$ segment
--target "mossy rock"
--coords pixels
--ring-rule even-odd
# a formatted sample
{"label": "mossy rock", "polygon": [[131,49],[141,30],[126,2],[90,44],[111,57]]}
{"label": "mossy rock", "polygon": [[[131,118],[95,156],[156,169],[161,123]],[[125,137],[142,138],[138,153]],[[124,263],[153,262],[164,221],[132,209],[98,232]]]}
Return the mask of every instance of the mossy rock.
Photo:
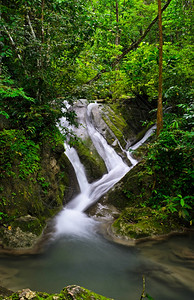
{"label": "mossy rock", "polygon": [[0,237],[2,241],[4,248],[14,249],[27,248],[33,247],[38,240],[40,235],[41,235],[43,228],[43,226],[38,218],[27,215],[28,216],[24,216],[14,219],[16,220],[11,221],[7,227],[3,227],[3,225],[0,229]]}
{"label": "mossy rock", "polygon": [[56,294],[50,294],[42,292],[36,292],[32,291],[29,289],[25,289],[12,294],[11,296],[4,297],[0,295],[0,300],[26,300],[31,299],[36,300],[40,300],[44,299],[49,300],[96,300],[114,300],[97,294],[91,291],[76,285],[72,285],[64,288],[60,293]]}
{"label": "mossy rock", "polygon": [[42,225],[39,219],[35,217],[33,217],[29,215],[25,216],[23,216],[14,220],[15,221],[11,222],[11,226],[12,228],[16,228],[18,227],[24,232],[31,232],[36,235],[39,236],[41,234],[43,227],[42,229]]}
{"label": "mossy rock", "polygon": [[90,139],[89,138],[86,140],[82,142],[84,143],[80,143],[76,145],[76,149],[79,155],[80,160],[83,164],[85,169],[88,181],[89,182],[91,182],[100,178],[107,172],[107,170],[104,162],[94,147]]}
{"label": "mossy rock", "polygon": [[175,223],[168,222],[168,220],[162,222],[159,217],[156,211],[149,208],[138,208],[128,207],[122,212],[120,216],[112,225],[112,229],[115,234],[129,238],[137,239],[142,238],[153,236],[166,234],[171,232],[177,230],[179,226]]}
{"label": "mossy rock", "polygon": [[[112,105],[104,105],[103,110],[102,117],[105,122],[115,136],[119,141],[122,146],[125,147],[126,143],[125,137],[124,136],[124,132],[128,133],[127,138],[131,132],[124,118],[119,110],[117,105],[110,104]],[[112,139],[111,135],[106,135],[106,138],[110,145],[111,143],[112,145]],[[119,151],[119,146],[118,149]]]}
{"label": "mossy rock", "polygon": [[35,245],[38,240],[38,236],[34,234],[31,232],[26,232],[22,231],[19,227],[15,228],[13,228],[10,226],[7,227],[9,228],[1,228],[0,233],[0,234],[4,248],[13,249],[18,249],[25,248],[23,249],[31,248]]}
{"label": "mossy rock", "polygon": [[[84,299],[89,300],[111,300],[111,298],[108,298],[95,293],[87,289],[83,288],[79,286],[73,285],[72,285],[62,289],[64,290],[60,293],[66,297],[68,297],[64,299],[73,299],[80,300]],[[71,296],[72,298],[69,297]]]}
{"label": "mossy rock", "polygon": [[118,183],[107,193],[106,198],[107,203],[110,204],[114,205],[115,207],[121,211],[126,207],[133,206],[138,207],[140,202],[143,202],[150,198],[150,197],[152,193],[152,188],[154,180],[152,175],[147,172],[144,166],[144,162],[142,162],[138,164],[119,181],[121,182]]}

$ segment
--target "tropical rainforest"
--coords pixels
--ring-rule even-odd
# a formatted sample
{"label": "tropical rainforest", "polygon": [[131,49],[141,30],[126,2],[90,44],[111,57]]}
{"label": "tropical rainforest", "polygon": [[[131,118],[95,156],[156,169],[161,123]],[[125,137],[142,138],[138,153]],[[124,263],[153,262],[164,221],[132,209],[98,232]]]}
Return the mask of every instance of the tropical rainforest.
{"label": "tropical rainforest", "polygon": [[[172,217],[185,226],[191,226],[194,219],[194,201],[192,193],[193,175],[193,138],[194,106],[192,99],[193,62],[192,9],[192,0],[186,0],[75,0],[1,0],[0,71],[0,187],[0,227],[10,230],[12,221],[25,214],[35,216],[41,231],[46,219],[56,213],[61,205],[60,199],[65,189],[63,183],[58,191],[58,203],[42,216],[44,209],[44,202],[49,193],[50,180],[43,170],[43,160],[48,152],[56,156],[63,151],[62,142],[68,138],[70,145],[78,142],[76,137],[66,126],[61,133],[57,125],[61,117],[65,116],[69,123],[78,126],[75,112],[68,108],[77,100],[83,98],[89,101],[100,100],[118,105],[136,98],[149,107],[153,117],[142,125],[147,128],[156,122],[157,110],[163,110],[162,126],[155,139],[148,145],[144,154],[144,167],[147,173],[154,176],[150,197],[141,203],[141,207],[148,207],[156,210],[162,219]],[[162,108],[158,106],[159,64],[161,53],[163,57]],[[162,5],[162,23],[163,47],[162,52],[159,44],[158,9],[159,1]],[[35,184],[39,183],[39,190],[44,201],[40,204],[32,195]],[[68,162],[63,161],[64,166],[57,180],[68,184],[66,168]],[[10,195],[5,186],[20,185],[20,195],[13,188]],[[22,208],[22,197],[28,204],[26,210]],[[130,198],[130,192],[125,184],[124,193]],[[32,192],[26,191],[26,181]]]}

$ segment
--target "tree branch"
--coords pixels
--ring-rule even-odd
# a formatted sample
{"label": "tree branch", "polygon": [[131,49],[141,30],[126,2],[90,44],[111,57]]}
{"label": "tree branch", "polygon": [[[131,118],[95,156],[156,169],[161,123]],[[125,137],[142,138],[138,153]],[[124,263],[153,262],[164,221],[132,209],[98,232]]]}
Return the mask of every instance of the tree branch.
{"label": "tree branch", "polygon": [[20,54],[19,55],[19,51],[10,33],[7,28],[3,25],[3,27],[5,31],[8,36],[11,43],[16,53],[19,60],[23,63],[22,60],[22,58]]}
{"label": "tree branch", "polygon": [[[119,64],[122,59],[131,51],[137,48],[142,41],[147,35],[150,31],[153,26],[158,20],[158,16],[159,18],[158,14],[155,18],[149,25],[145,31],[137,41],[132,43],[128,48],[124,50],[122,54],[120,55],[112,62],[111,67],[112,68],[113,68],[118,64]],[[86,84],[90,84],[98,80],[102,75],[104,73],[108,72],[108,70],[106,69],[102,69],[101,71],[90,80],[87,82],[86,83]],[[164,6],[161,11],[162,13],[167,8],[172,0],[167,0],[167,2]]]}
{"label": "tree branch", "polygon": [[27,15],[26,14],[27,18],[27,19],[32,35],[34,40],[36,40],[36,36],[34,30],[32,26],[32,25],[28,12]]}

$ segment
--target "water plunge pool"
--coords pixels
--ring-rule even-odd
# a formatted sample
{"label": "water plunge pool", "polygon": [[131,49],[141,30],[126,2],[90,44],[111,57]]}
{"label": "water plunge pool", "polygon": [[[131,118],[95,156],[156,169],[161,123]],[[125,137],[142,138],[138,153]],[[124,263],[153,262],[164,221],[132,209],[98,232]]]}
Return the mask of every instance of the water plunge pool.
{"label": "water plunge pool", "polygon": [[193,284],[194,272],[194,235],[180,236],[173,237],[166,241],[160,242],[149,242],[143,243],[136,247],[129,247],[115,244],[106,240],[97,233],[86,237],[70,236],[66,235],[50,242],[43,254],[16,256],[0,255],[0,274],[1,285],[5,286],[15,291],[19,289],[28,288],[38,291],[42,291],[54,293],[60,291],[63,287],[73,284],[79,285],[94,291],[107,297],[111,297],[117,300],[136,300],[140,299],[142,291],[142,276],[144,273],[146,280],[146,292],[152,296],[155,300],[194,300],[194,288]]}

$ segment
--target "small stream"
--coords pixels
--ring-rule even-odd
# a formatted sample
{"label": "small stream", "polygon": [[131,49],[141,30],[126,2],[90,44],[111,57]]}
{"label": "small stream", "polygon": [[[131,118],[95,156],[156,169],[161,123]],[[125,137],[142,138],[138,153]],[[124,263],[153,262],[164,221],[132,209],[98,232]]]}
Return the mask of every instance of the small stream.
{"label": "small stream", "polygon": [[[156,300],[194,300],[193,280],[194,276],[194,234],[172,237],[165,241],[154,241],[146,242],[134,247],[128,247],[116,244],[105,239],[100,233],[100,222],[88,217],[84,211],[99,199],[138,162],[128,153],[130,166],[126,165],[121,158],[93,126],[91,119],[91,110],[97,104],[90,104],[87,111],[86,122],[88,132],[98,152],[105,162],[107,169],[107,173],[101,179],[89,184],[86,177],[84,169],[75,150],[66,145],[66,153],[74,168],[77,176],[81,192],[73,199],[68,204],[55,219],[55,231],[52,237],[45,246],[45,250],[42,254],[18,256],[0,255],[0,285],[7,287],[15,291],[19,289],[28,288],[35,290],[49,292],[59,292],[64,286],[75,284],[85,287],[99,294],[119,300],[139,300],[142,292],[142,277],[144,273],[146,280],[146,292]],[[150,131],[140,142],[132,147],[138,147],[152,133]]]}

